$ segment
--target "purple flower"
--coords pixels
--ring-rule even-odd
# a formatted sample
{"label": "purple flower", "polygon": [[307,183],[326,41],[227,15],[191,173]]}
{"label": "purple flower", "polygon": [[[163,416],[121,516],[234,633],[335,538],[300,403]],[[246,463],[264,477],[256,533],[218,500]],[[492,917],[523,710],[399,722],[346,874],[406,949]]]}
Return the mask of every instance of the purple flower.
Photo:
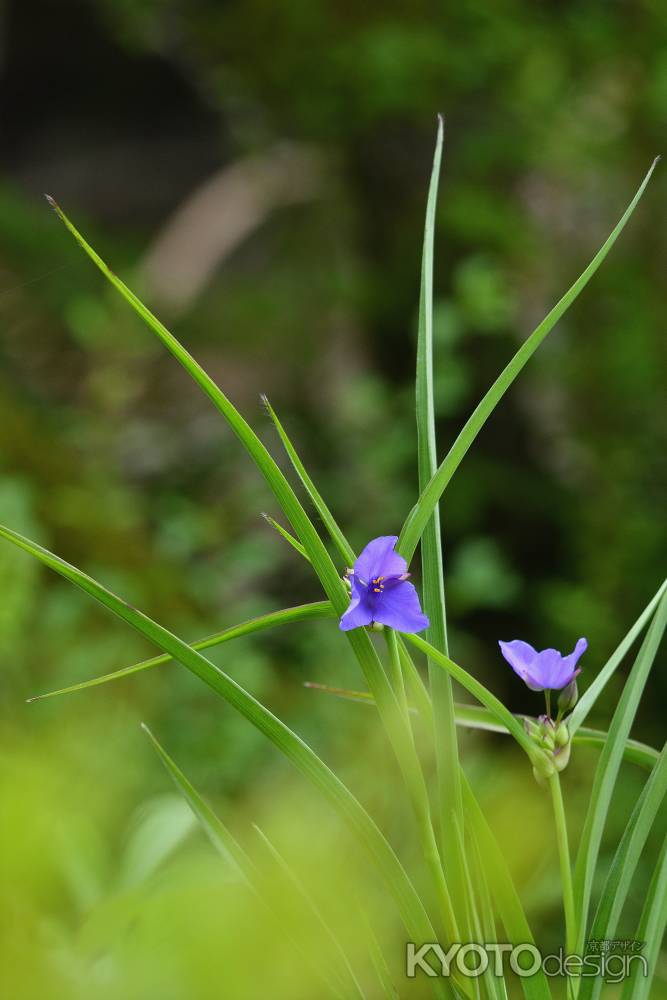
{"label": "purple flower", "polygon": [[564,657],[557,650],[549,648],[538,652],[529,644],[520,640],[499,643],[503,655],[514,671],[527,685],[531,690],[538,691],[548,689],[559,690],[566,687],[580,672],[576,667],[577,661],[587,648],[588,644],[586,638],[580,638],[571,654]]}
{"label": "purple flower", "polygon": [[368,543],[356,561],[353,570],[347,571],[351,586],[351,604],[340,620],[340,628],[345,631],[372,624],[376,622],[406,633],[416,633],[428,627],[429,621],[422,611],[417,593],[413,585],[408,582],[407,563],[394,549],[399,536],[381,536]]}

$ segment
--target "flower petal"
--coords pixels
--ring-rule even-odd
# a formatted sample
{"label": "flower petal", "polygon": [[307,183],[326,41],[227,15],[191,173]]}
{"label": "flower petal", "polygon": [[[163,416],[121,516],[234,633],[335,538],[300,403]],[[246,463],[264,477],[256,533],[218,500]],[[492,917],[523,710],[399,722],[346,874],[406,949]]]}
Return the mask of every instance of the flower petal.
{"label": "flower petal", "polygon": [[550,648],[538,652],[527,643],[517,640],[508,643],[504,642],[499,643],[503,655],[518,675],[527,685],[532,690],[538,691],[546,689],[559,690],[567,686],[580,671],[576,670],[577,661],[587,647],[587,640],[581,637],[572,653],[565,658],[557,650]]}
{"label": "flower petal", "polygon": [[569,662],[572,667],[575,667],[579,659],[588,648],[587,638],[581,637],[577,642],[572,653],[565,657],[565,660]]}
{"label": "flower petal", "polygon": [[561,654],[553,648],[547,648],[537,654],[537,659],[532,670],[533,676],[539,681],[540,689],[552,689],[556,690],[568,683],[571,675],[561,684],[561,678],[568,674],[568,668]]}
{"label": "flower petal", "polygon": [[373,611],[367,599],[357,599],[352,601],[349,607],[340,619],[339,626],[341,630],[348,631],[363,626],[370,625],[373,619]]}
{"label": "flower petal", "polygon": [[586,650],[588,646],[587,640],[582,637],[578,641],[572,653],[565,657],[561,657],[558,653],[559,661],[556,667],[554,665],[549,678],[550,682],[548,686],[555,690],[559,690],[567,686],[576,675],[580,672],[575,668],[580,657]]}
{"label": "flower petal", "polygon": [[373,602],[366,588],[358,584],[355,577],[351,577],[351,599],[349,607],[340,620],[339,626],[341,630],[345,631],[371,624],[373,617]]}
{"label": "flower petal", "polygon": [[392,587],[383,591],[377,598],[373,617],[375,621],[402,632],[411,633],[420,632],[429,626],[429,619],[423,614],[418,595],[413,585],[406,581],[402,581]]}
{"label": "flower petal", "polygon": [[356,561],[354,568],[354,574],[366,583],[379,576],[390,577],[402,576],[407,570],[407,562],[393,550],[399,536],[380,536],[367,544]]}
{"label": "flower petal", "polygon": [[531,675],[530,671],[538,656],[537,651],[529,644],[520,640],[514,640],[509,642],[499,641],[499,646],[504,657],[518,676],[533,689],[539,690],[539,679]]}

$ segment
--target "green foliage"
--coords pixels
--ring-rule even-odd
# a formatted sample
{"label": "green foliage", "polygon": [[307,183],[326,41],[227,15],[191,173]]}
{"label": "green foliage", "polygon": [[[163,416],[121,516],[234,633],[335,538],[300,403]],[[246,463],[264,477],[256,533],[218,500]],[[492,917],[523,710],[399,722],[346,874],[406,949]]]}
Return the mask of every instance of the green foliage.
{"label": "green foliage", "polygon": [[[0,520],[71,558],[181,635],[238,635],[224,664],[344,773],[402,849],[414,841],[409,809],[397,816],[395,783],[386,802],[353,755],[390,769],[383,743],[374,758],[373,713],[300,691],[304,678],[357,688],[359,671],[326,620],[246,639],[231,623],[272,617],[274,608],[312,600],[312,570],[255,516],[267,503],[264,484],[243,470],[235,447],[123,305],[106,295],[29,192],[48,164],[48,189],[74,206],[95,244],[144,292],[139,255],[191,184],[160,195],[201,140],[179,124],[153,75],[165,65],[187,83],[197,108],[215,109],[212,167],[273,151],[284,138],[316,147],[328,180],[311,204],[286,205],[267,217],[174,321],[179,340],[228,386],[253,423],[259,392],[268,392],[340,524],[355,526],[333,559],[336,573],[370,535],[397,530],[415,497],[411,328],[415,328],[420,220],[435,110],[448,116],[446,193],[432,221],[439,249],[433,284],[434,412],[442,454],[502,366],[586,258],[662,141],[667,75],[657,6],[559,9],[474,3],[437,11],[428,6],[334,10],[320,1],[276,8],[260,0],[179,10],[159,0],[138,4],[96,0],[48,40],[87,85],[88,112],[53,97],[46,131],[26,118],[27,140],[12,145],[0,192],[3,333],[0,348]],[[4,897],[16,928],[5,967],[24,970],[6,985],[13,995],[122,996],[219,996],[198,972],[231,942],[211,978],[238,974],[248,956],[217,904],[221,894],[276,960],[258,911],[244,911],[238,895],[198,856],[177,804],[157,802],[137,851],[161,825],[171,852],[154,862],[172,896],[167,904],[149,879],[118,899],[107,881],[131,810],[164,786],[121,736],[104,751],[107,736],[146,716],[199,786],[232,796],[235,813],[258,782],[274,802],[274,774],[260,739],[241,717],[221,719],[186,671],[166,670],[141,678],[149,653],[141,636],[110,629],[109,623],[7,545],[0,553],[3,741],[16,776],[7,775]],[[617,249],[476,441],[443,505],[451,655],[516,711],[530,710],[512,679],[497,669],[495,638],[520,633],[545,646],[584,632],[591,640],[574,720],[576,752],[565,791],[575,836],[605,733],[581,725],[591,708],[603,726],[622,694],[624,656],[655,609],[659,594],[608,660],[608,653],[661,580],[665,498],[662,357],[664,235],[649,212],[635,219]],[[520,855],[508,826],[497,858],[510,858],[504,884],[488,881],[517,936],[531,934],[505,897],[516,877],[538,937],[557,941],[558,899],[529,849]],[[520,758],[473,734],[463,742],[475,792],[492,808],[496,786],[510,788],[514,811],[535,819],[535,799],[508,776]],[[622,920],[625,934],[644,929],[659,937],[665,868],[658,866],[642,919],[637,903],[654,870],[658,830],[651,828]],[[637,771],[622,766],[606,818],[592,900],[637,798]],[[24,711],[15,706],[34,692],[137,671],[133,682],[84,699]],[[140,70],[145,87],[130,90],[88,67],[101,37]],[[662,739],[665,678],[656,671],[635,726],[644,740]],[[416,666],[399,645],[418,743],[434,715]],[[131,119],[138,92],[154,93],[152,112],[94,152],[108,90],[113,120]],[[97,784],[118,800],[111,825],[72,743],[76,733],[100,763]],[[141,964],[177,928],[187,946],[173,948],[163,971]],[[294,999],[300,988],[277,963],[265,989]],[[625,758],[651,770],[658,753],[639,741],[626,740]],[[458,706],[456,723],[498,729],[478,707]],[[389,930],[375,956],[388,994],[396,974],[382,954]],[[111,142],[117,154],[112,198],[102,183]],[[209,925],[197,943],[187,935],[193,907]],[[81,782],[81,795],[59,783],[62,759]],[[306,481],[315,526],[330,527]],[[27,741],[35,767],[27,776],[17,748]],[[133,164],[163,165],[154,185]],[[97,170],[70,169],[89,150]],[[370,908],[374,927],[381,927],[382,905]]]}
{"label": "green foliage", "polygon": [[[496,934],[485,870],[474,883],[466,854],[462,785],[477,817],[475,838],[491,839],[486,859],[498,851],[458,763],[457,716],[452,697],[451,678],[468,690],[528,755],[538,782],[551,785],[554,823],[559,856],[568,953],[583,952],[592,884],[608,808],[628,739],[630,726],[666,625],[667,599],[663,594],[603,745],[579,853],[573,889],[567,822],[556,762],[533,739],[529,730],[483,684],[452,661],[443,650],[416,635],[388,634],[389,667],[386,673],[365,629],[345,633],[370,688],[370,694],[395,755],[411,801],[438,914],[436,923],[388,841],[354,794],[299,736],[233,679],[203,656],[199,650],[284,622],[342,613],[347,603],[344,586],[311,520],[274,459],[241,414],[196,360],[89,245],[51,197],[49,201],[87,255],[212,401],[261,473],[298,537],[280,528],[280,533],[312,567],[330,601],[267,615],[189,645],[96,580],[16,531],[0,526],[0,534],[88,594],[163,651],[162,656],[121,671],[121,676],[174,658],[221,696],[265,736],[323,793],[352,834],[368,852],[398,908],[405,930],[414,942],[432,940],[437,924],[449,942],[482,937],[481,917],[492,935]],[[467,423],[442,466],[436,468],[432,322],[433,224],[442,142],[441,122],[426,216],[416,391],[421,495],[408,519],[402,541],[410,555],[422,536],[426,607],[432,619],[427,633],[446,651],[447,641],[438,504],[442,492],[480,428],[518,372],[599,265],[637,204],[651,171],[615,231],[582,276],[516,354]],[[423,764],[418,751],[407,699],[406,677],[417,697],[423,722],[429,721],[436,748],[443,740],[454,753],[437,754],[440,793],[442,847],[438,847]],[[253,870],[243,851],[156,741],[156,748],[195,813],[254,890],[258,891]],[[293,465],[329,534],[345,558],[354,554],[281,425],[268,407]],[[492,976],[471,981],[454,970],[452,978],[430,982],[437,996],[464,995],[481,999],[482,991],[493,1000],[507,993]],[[271,846],[271,853],[334,944],[358,993],[364,995],[343,948],[298,879]],[[661,935],[665,927],[662,905],[662,864],[653,879],[639,929]],[[610,661],[597,686],[591,686],[579,725],[643,622],[642,617]],[[501,913],[509,901],[510,923],[526,921],[503,877],[495,883],[496,902]],[[430,673],[430,700],[405,647],[405,639],[427,656]],[[544,985],[540,978],[522,984],[526,998],[536,996]],[[387,985],[386,974],[374,945],[370,948],[381,983]],[[171,850],[173,838],[167,837],[165,850],[148,859],[149,869]],[[139,843],[140,853],[131,859],[130,870],[142,867],[145,848]],[[338,996],[336,981],[322,968],[325,984]],[[570,980],[567,990],[574,997],[578,988]],[[649,783],[662,773],[657,763]],[[642,817],[641,834],[652,824]],[[653,959],[658,950],[651,939]]]}

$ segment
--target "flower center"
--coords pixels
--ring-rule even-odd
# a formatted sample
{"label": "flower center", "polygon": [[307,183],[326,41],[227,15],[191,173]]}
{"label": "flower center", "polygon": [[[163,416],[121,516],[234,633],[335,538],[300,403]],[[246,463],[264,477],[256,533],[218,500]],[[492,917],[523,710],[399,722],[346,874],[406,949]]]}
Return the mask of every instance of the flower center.
{"label": "flower center", "polygon": [[384,589],[384,584],[385,576],[379,576],[371,580],[371,585],[374,593],[381,593]]}

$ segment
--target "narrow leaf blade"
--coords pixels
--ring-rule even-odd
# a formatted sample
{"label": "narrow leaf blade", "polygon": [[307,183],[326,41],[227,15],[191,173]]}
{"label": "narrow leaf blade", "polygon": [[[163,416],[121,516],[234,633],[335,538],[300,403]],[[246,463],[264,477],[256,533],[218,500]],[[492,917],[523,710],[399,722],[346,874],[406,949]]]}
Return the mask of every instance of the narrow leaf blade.
{"label": "narrow leaf blade", "polygon": [[[662,808],[667,790],[667,744],[665,744],[657,764],[642,791],[629,820],[608,872],[590,932],[591,940],[614,940],[619,919],[648,836]],[[602,977],[584,977],[578,994],[579,1000],[598,1000],[602,985]]]}
{"label": "narrow leaf blade", "polygon": [[[516,944],[529,943],[534,944],[534,938],[505,858],[464,774],[462,788],[467,819],[473,831],[486,865],[486,874],[508,941]],[[533,977],[521,977],[520,981],[526,1000],[551,1000],[551,993],[546,976],[541,967]]]}
{"label": "narrow leaf blade", "polygon": [[[414,940],[432,940],[434,931],[423,905],[399,860],[373,820],[349,790],[313,750],[281,721],[224,672],[172,633],[113,593],[91,577],[34,542],[4,526],[0,526],[0,536],[28,553],[88,594],[95,600],[183,665],[220,695],[273,743],[324,795],[368,852],[382,875],[396,903],[407,930]],[[447,996],[450,991],[442,984],[438,984],[439,992]]]}
{"label": "narrow leaf blade", "polygon": [[332,540],[336,546],[343,560],[350,566],[355,562],[355,554],[326,503],[314,484],[289,437],[266,396],[262,396],[263,401],[270,417],[276,428],[286,452],[293,466]]}
{"label": "narrow leaf blade", "polygon": [[[233,639],[252,634],[281,625],[308,620],[330,619],[335,616],[330,602],[322,601],[298,606],[266,614],[226,629],[190,644],[192,649],[200,651],[220,645]],[[173,661],[170,655],[162,654],[118,670],[28,699],[30,703],[84,690],[129,676]]]}
{"label": "narrow leaf blade", "polygon": [[537,747],[529,738],[524,728],[515,716],[480,682],[470,674],[419,636],[414,634],[405,634],[404,637],[413,645],[432,659],[438,666],[446,671],[471,694],[487,708],[497,721],[501,723],[532,760],[535,755]]}
{"label": "narrow leaf blade", "polygon": [[582,291],[604,260],[633,213],[648,183],[657,163],[655,159],[632,201],[604,244],[584,271],[523,344],[480,402],[458,436],[447,455],[423,490],[417,503],[409,515],[403,527],[397,549],[409,561],[447,485],[481,429],[509,387],[548,334]]}
{"label": "narrow leaf blade", "polygon": [[578,932],[578,952],[585,942],[591,891],[603,832],[627,738],[647,679],[667,623],[667,594],[664,594],[658,605],[648,631],[626,683],[611,723],[608,736],[598,762],[585,823],[580,842],[574,877],[574,893]]}
{"label": "narrow leaf blade", "polygon": [[160,743],[146,724],[142,723],[141,727],[148,737],[166,769],[180,792],[186,800],[214,847],[233,867],[251,889],[256,892],[256,870],[250,859],[225,825],[197,791]]}
{"label": "narrow leaf blade", "polygon": [[[433,284],[435,223],[444,134],[443,118],[439,115],[436,145],[427,202],[423,245],[415,391],[417,424],[419,489],[421,493],[438,469],[433,374]],[[443,671],[429,659],[428,670],[436,738],[435,751],[442,855],[452,857],[452,890],[458,909],[465,914],[465,860],[461,853],[461,837],[464,823],[457,737],[452,684],[449,674]],[[435,503],[424,525],[421,537],[422,591],[424,609],[430,623],[426,633],[427,641],[444,654],[448,653],[443,561],[439,505]]]}
{"label": "narrow leaf blade", "polygon": [[594,680],[582,695],[568,719],[568,723],[571,734],[576,733],[590,712],[599,696],[611,677],[642,630],[653,614],[660,600],[667,590],[667,579],[652,599]]}

